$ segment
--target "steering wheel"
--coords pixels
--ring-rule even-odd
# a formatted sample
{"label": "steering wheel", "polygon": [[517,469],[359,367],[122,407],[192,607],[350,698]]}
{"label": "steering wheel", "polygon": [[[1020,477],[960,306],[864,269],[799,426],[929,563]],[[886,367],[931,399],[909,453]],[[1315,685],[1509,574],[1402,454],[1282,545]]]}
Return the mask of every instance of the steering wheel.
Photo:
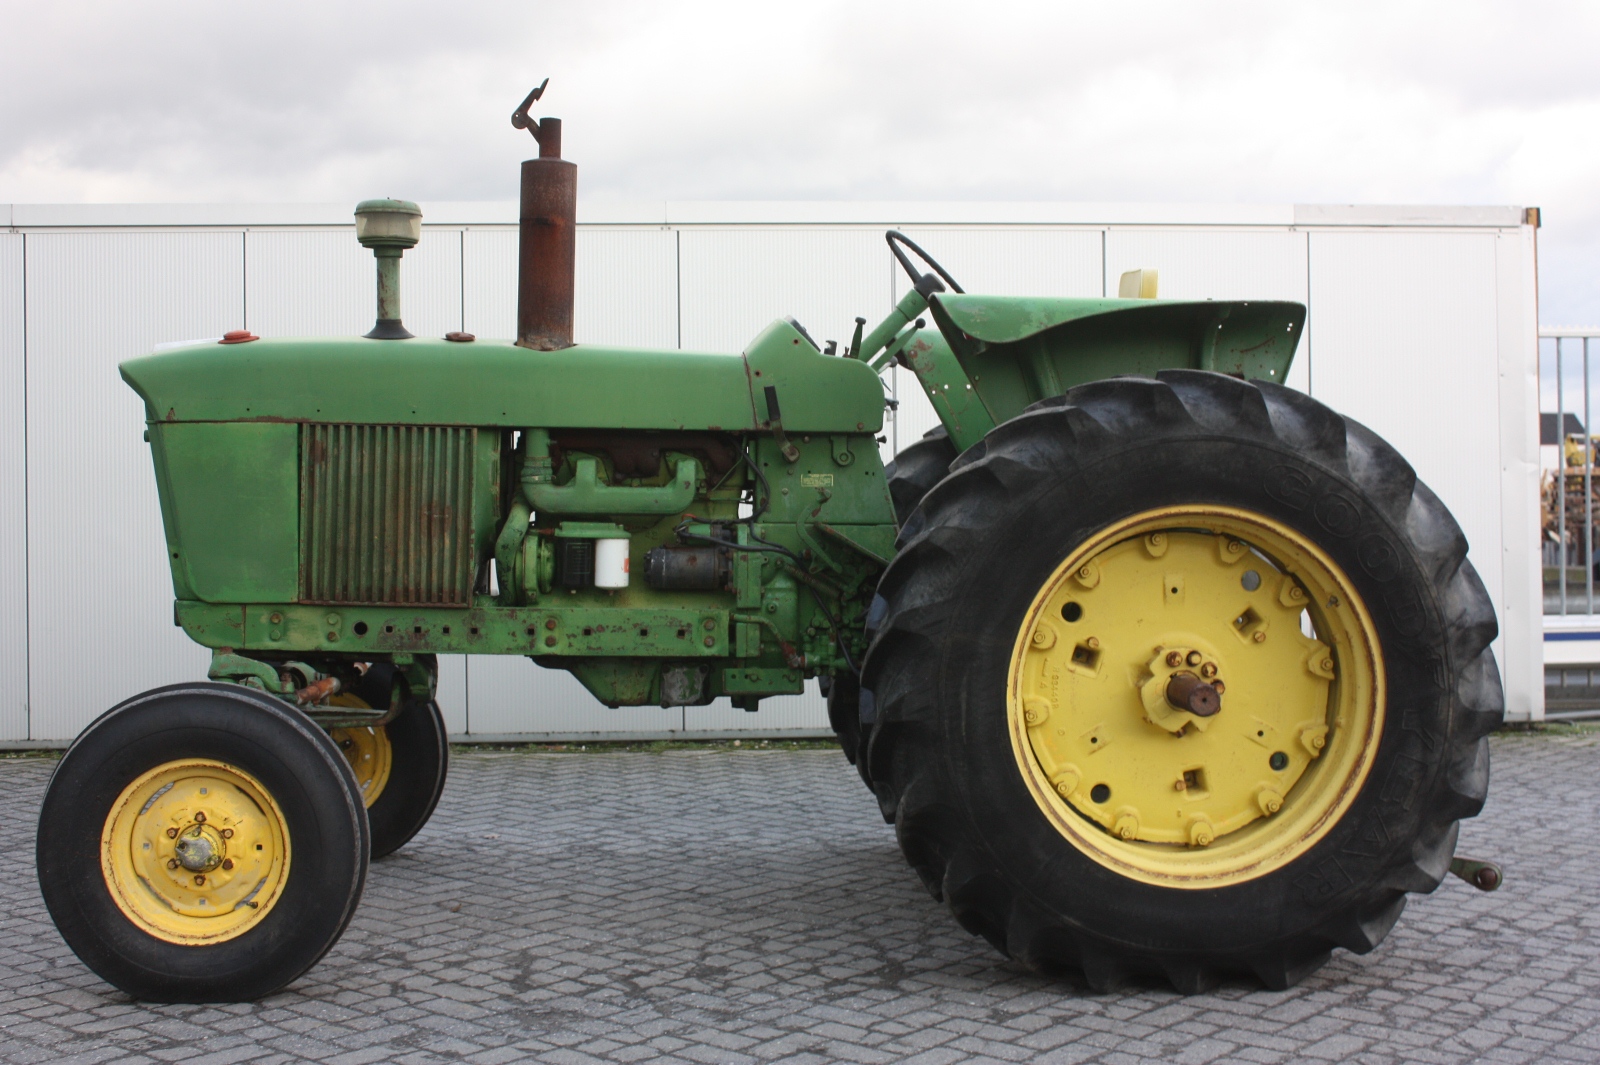
{"label": "steering wheel", "polygon": [[[889,229],[886,233],[886,240],[892,253],[913,282],[914,287],[926,297],[936,292],[945,291],[945,286],[957,294],[963,294],[964,290],[937,261],[919,246],[899,231]],[[901,246],[913,252],[937,275],[919,273]],[[943,278],[943,285],[938,279]]]}

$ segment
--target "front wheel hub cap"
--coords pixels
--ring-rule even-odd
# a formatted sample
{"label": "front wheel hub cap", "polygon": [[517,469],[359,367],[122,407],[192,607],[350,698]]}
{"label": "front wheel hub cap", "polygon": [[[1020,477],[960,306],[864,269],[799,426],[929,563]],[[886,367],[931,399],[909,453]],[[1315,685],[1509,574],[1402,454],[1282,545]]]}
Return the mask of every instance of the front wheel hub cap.
{"label": "front wheel hub cap", "polygon": [[202,824],[197,824],[180,833],[174,846],[175,856],[182,867],[191,872],[210,872],[220,866],[225,859],[226,845],[218,829]]}
{"label": "front wheel hub cap", "polygon": [[131,923],[153,937],[183,946],[199,946],[233,939],[253,929],[274,909],[288,882],[291,860],[288,822],[276,800],[261,782],[240,767],[209,759],[178,759],[142,773],[125,788],[106,816],[101,835],[101,873],[113,902]]}

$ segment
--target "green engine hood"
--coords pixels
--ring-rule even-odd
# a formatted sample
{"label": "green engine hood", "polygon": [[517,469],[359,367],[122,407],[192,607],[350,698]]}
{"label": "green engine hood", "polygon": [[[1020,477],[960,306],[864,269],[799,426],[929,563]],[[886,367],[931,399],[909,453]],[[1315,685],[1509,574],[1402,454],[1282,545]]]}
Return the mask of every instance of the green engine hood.
{"label": "green engine hood", "polygon": [[269,421],[524,427],[750,431],[767,427],[766,385],[775,386],[785,427],[799,432],[878,432],[882,422],[882,390],[876,375],[860,362],[823,355],[788,322],[776,321],[741,355],[580,345],[554,352],[531,351],[496,339],[454,344],[441,339],[287,338],[228,345],[206,342],[177,346],[121,363],[121,375],[146,403],[149,420],[172,422]]}

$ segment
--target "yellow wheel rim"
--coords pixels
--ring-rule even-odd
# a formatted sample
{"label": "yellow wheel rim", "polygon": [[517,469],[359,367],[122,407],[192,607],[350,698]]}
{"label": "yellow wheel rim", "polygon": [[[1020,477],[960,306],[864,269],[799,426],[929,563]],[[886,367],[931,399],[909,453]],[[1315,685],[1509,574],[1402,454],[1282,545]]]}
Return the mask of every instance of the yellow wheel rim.
{"label": "yellow wheel rim", "polygon": [[271,911],[286,885],[290,866],[290,839],[282,812],[268,791],[251,775],[227,763],[187,758],[166,763],[141,775],[122,792],[106,817],[101,840],[102,872],[113,900],[126,917],[146,933],[173,944],[200,945],[230,940],[252,929]]}
{"label": "yellow wheel rim", "polygon": [[1384,675],[1372,618],[1342,570],[1308,538],[1267,517],[1230,507],[1193,505],[1148,511],[1116,524],[1076,548],[1039,590],[1017,634],[1008,681],[1008,719],[1016,763],[1043,813],[1075,847],[1102,865],[1141,882],[1180,888],[1214,888],[1264,875],[1304,854],[1341,819],[1371,769],[1383,723]]}
{"label": "yellow wheel rim", "polygon": [[[338,728],[330,730],[330,736],[338,746],[351,766],[363,796],[365,806],[370,809],[380,796],[388,783],[392,767],[392,746],[384,726]],[[366,709],[368,704],[353,695],[342,695],[329,700],[334,705]]]}

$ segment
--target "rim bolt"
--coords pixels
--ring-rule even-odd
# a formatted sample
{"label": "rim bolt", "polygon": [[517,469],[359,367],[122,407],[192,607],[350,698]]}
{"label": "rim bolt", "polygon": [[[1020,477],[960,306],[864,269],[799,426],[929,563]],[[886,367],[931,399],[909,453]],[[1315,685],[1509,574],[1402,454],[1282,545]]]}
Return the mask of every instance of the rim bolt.
{"label": "rim bolt", "polygon": [[197,823],[205,823],[206,819],[206,814],[202,811],[200,811],[195,814],[195,819]]}
{"label": "rim bolt", "polygon": [[1100,646],[1100,642],[1097,637],[1091,636],[1085,641],[1088,647],[1092,649],[1098,649]]}
{"label": "rim bolt", "polygon": [[1240,553],[1244,550],[1244,546],[1240,541],[1235,540],[1228,542],[1227,549],[1230,554],[1236,554]]}
{"label": "rim bolt", "polygon": [[232,858],[223,860],[221,867],[225,870],[231,870],[234,865]]}
{"label": "rim bolt", "polygon": [[173,858],[168,860],[166,864],[169,869],[177,869],[180,863],[176,858]]}
{"label": "rim bolt", "polygon": [[1258,631],[1252,634],[1252,640],[1257,643],[1265,642],[1266,638],[1266,633],[1263,631]]}
{"label": "rim bolt", "polygon": [[220,835],[225,839],[233,838],[234,833],[231,828],[225,828],[220,831]]}
{"label": "rim bolt", "polygon": [[206,877],[202,874],[196,874],[193,879],[196,886],[203,886],[206,881]]}
{"label": "rim bolt", "polygon": [[1165,660],[1168,667],[1175,667],[1180,666],[1183,662],[1183,657],[1181,652],[1175,651],[1168,653]]}
{"label": "rim bolt", "polygon": [[176,838],[180,831],[175,827],[171,827],[166,830],[166,835],[170,838]]}
{"label": "rim bolt", "polygon": [[1332,670],[1334,667],[1334,661],[1330,658],[1326,658],[1322,660],[1322,668],[1326,670]]}

